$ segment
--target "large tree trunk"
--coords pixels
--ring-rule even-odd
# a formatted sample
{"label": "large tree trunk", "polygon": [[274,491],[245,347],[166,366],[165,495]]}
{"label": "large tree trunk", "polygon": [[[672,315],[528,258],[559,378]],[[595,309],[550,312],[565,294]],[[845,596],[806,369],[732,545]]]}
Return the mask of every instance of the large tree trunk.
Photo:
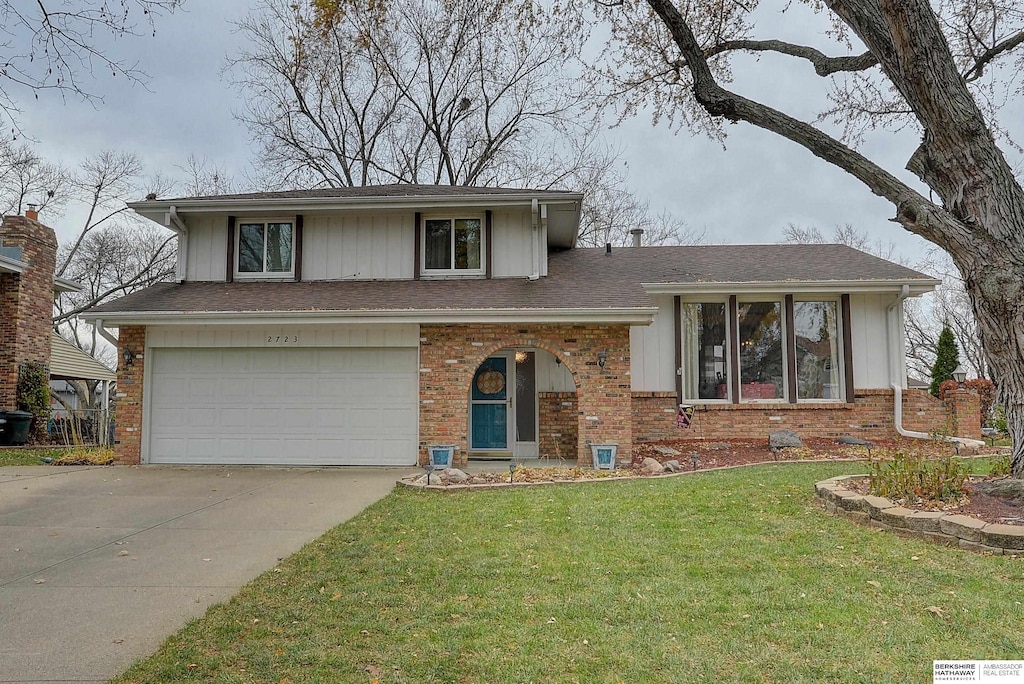
{"label": "large tree trunk", "polygon": [[983,278],[965,277],[965,286],[971,299],[983,346],[986,351],[991,372],[999,390],[999,400],[1005,408],[1008,427],[1013,446],[1012,465],[1012,477],[1024,480],[1024,302],[1021,291],[1024,280],[1024,269],[1020,265],[992,264],[982,267]]}

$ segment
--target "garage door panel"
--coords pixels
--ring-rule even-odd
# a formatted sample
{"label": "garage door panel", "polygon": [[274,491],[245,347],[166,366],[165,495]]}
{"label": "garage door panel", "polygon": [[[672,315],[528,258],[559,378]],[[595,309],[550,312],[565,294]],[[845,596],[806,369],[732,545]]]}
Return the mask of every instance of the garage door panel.
{"label": "garage door panel", "polygon": [[228,431],[235,430],[242,428],[248,428],[250,424],[250,417],[251,411],[244,408],[237,408],[223,407],[218,410],[219,419],[221,428]]}
{"label": "garage door panel", "polygon": [[222,397],[231,399],[234,398],[242,398],[247,397],[252,394],[253,388],[253,384],[251,378],[227,377],[222,379],[220,386],[220,392]]}
{"label": "garage door panel", "polygon": [[149,405],[149,463],[236,463],[310,465],[413,465],[417,454],[418,366],[415,348],[381,349],[326,348],[168,349],[151,349]]}
{"label": "garage door panel", "polygon": [[315,411],[311,411],[304,408],[298,408],[296,409],[290,409],[283,412],[284,423],[286,428],[309,428],[313,427],[315,420]]}
{"label": "garage door panel", "polygon": [[192,428],[196,428],[205,432],[204,428],[216,428],[218,421],[218,411],[214,411],[203,409],[194,408],[187,411],[188,427]]}

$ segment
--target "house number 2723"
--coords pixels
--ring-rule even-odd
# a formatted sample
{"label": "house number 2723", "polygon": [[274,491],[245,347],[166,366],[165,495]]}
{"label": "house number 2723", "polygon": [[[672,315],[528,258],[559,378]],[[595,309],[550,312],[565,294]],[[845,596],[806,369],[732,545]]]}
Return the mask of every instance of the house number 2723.
{"label": "house number 2723", "polygon": [[297,344],[299,340],[299,336],[296,334],[289,334],[285,335],[268,335],[266,341],[267,344]]}

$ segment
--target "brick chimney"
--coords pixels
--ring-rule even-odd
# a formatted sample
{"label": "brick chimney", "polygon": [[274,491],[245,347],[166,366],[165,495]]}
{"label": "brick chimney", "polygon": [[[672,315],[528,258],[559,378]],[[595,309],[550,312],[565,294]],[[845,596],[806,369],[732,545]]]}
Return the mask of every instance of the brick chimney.
{"label": "brick chimney", "polygon": [[32,361],[50,362],[54,274],[56,265],[57,241],[53,230],[37,221],[38,213],[31,209],[23,216],[4,216],[0,225],[0,247],[4,248],[3,255],[26,265],[20,273],[0,271],[0,410],[16,410],[16,388],[19,368],[22,363]]}

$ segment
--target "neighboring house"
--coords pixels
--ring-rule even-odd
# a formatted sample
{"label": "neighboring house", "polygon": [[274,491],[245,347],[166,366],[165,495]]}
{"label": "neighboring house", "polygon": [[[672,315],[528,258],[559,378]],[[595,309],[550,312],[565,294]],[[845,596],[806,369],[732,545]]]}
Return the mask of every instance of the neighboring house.
{"label": "neighboring house", "polygon": [[82,290],[78,284],[54,276],[57,247],[56,238],[52,229],[38,222],[36,211],[30,210],[23,216],[4,216],[0,225],[0,411],[16,409],[16,392],[19,367],[26,362],[40,362],[49,365],[51,354],[52,317],[54,297],[62,292]]}
{"label": "neighboring house", "polygon": [[30,210],[23,216],[5,216],[0,224],[0,411],[17,409],[16,392],[19,369],[25,362],[42,362],[50,368],[51,388],[58,392],[67,387],[66,380],[98,380],[106,387],[117,378],[115,373],[56,334],[52,328],[53,298],[63,292],[76,292],[82,289],[79,284],[54,276],[57,248],[57,241],[52,229],[38,222],[37,212]]}
{"label": "neighboring house", "polygon": [[[116,374],[96,359],[53,331],[51,337],[50,370],[51,408],[58,413],[68,410],[84,410],[99,405],[104,412],[108,407],[104,395],[109,400],[111,386],[116,380]],[[84,406],[76,390],[69,382],[74,380],[96,381],[94,393],[99,401],[91,401],[88,406]]]}
{"label": "neighboring house", "polygon": [[[555,457],[588,462],[589,444],[616,443],[625,458],[635,441],[674,438],[766,437],[769,430],[788,426],[807,436],[894,437],[892,385],[906,386],[902,300],[933,290],[939,280],[841,245],[767,245],[575,249],[582,194],[510,189],[399,185],[140,201],[130,205],[136,212],[178,232],[177,282],[161,283],[95,308],[84,315],[101,329],[119,328],[118,455],[123,462],[409,465],[424,461],[428,444],[455,444],[459,463],[470,457]],[[943,404],[914,395],[905,412],[914,429],[932,430],[947,420]],[[679,403],[697,407],[688,429],[676,425]]]}

